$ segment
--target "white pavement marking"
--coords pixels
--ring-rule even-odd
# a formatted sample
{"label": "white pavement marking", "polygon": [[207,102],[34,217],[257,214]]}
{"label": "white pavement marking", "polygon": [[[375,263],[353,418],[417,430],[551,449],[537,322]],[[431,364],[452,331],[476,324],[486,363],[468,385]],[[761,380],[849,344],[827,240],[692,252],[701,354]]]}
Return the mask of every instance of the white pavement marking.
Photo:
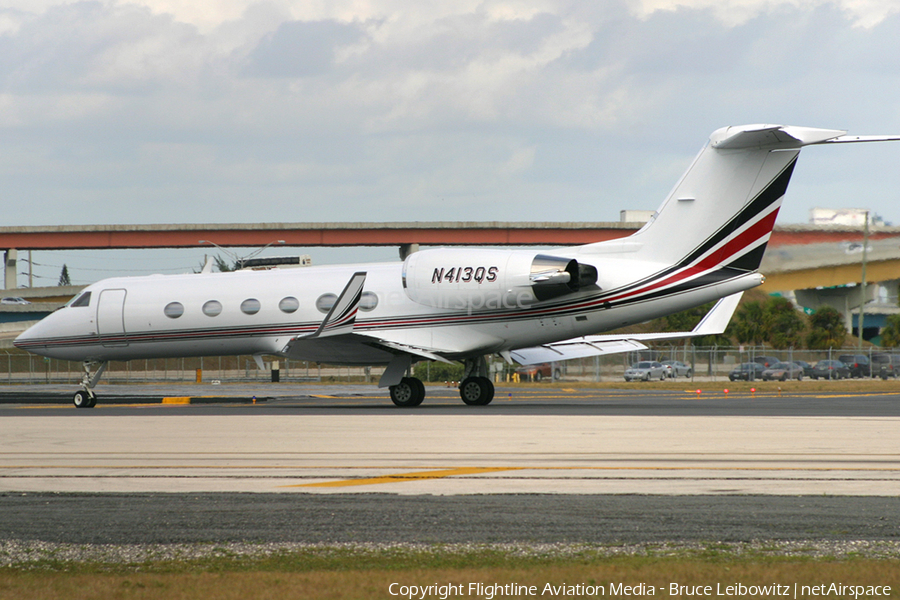
{"label": "white pavement marking", "polygon": [[157,416],[144,413],[134,416],[73,417],[31,416],[4,419],[0,444],[0,491],[115,492],[190,492],[213,491],[315,493],[477,494],[484,493],[530,493],[765,494],[900,495],[900,445],[897,434],[900,417],[770,417],[418,415],[311,415]]}

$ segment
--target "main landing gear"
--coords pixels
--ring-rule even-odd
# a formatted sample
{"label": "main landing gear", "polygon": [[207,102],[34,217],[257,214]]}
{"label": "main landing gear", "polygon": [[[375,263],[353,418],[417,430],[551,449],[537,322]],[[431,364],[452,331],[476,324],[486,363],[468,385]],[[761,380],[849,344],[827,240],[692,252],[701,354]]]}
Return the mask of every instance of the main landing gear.
{"label": "main landing gear", "polygon": [[97,370],[92,376],[91,369],[93,365],[98,363],[91,361],[86,361],[83,363],[84,373],[81,385],[81,389],[74,394],[73,403],[76,408],[92,408],[96,406],[97,401],[97,397],[93,390],[105,370],[107,366],[107,361],[101,361]]}
{"label": "main landing gear", "polygon": [[[486,359],[482,356],[475,358],[471,358],[464,361],[465,370],[463,379],[459,386],[460,397],[466,405],[475,406],[483,406],[489,404],[494,396],[494,387],[488,376],[488,371]],[[419,406],[423,402],[425,395],[424,383],[417,378],[409,376],[408,363],[407,364],[407,376],[402,377],[398,383],[389,386],[391,400],[396,406],[407,408]],[[395,377],[401,374],[395,372]]]}
{"label": "main landing gear", "polygon": [[396,385],[390,386],[390,394],[392,402],[399,407],[412,407],[419,406],[425,398],[425,387],[421,380],[413,377],[405,377]]}
{"label": "main landing gear", "polygon": [[489,404],[492,400],[494,396],[494,387],[488,376],[487,362],[482,355],[481,357],[466,359],[464,363],[465,367],[465,373],[464,378],[459,387],[461,398],[466,405],[483,406]]}

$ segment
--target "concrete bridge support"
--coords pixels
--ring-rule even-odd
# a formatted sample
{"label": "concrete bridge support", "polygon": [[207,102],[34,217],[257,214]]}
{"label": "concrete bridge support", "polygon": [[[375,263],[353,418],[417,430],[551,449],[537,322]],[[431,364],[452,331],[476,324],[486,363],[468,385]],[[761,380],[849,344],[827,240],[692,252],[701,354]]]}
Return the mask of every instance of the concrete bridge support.
{"label": "concrete bridge support", "polygon": [[4,289],[11,290],[17,289],[17,249],[7,249],[4,254],[4,263],[5,267],[4,274]]}

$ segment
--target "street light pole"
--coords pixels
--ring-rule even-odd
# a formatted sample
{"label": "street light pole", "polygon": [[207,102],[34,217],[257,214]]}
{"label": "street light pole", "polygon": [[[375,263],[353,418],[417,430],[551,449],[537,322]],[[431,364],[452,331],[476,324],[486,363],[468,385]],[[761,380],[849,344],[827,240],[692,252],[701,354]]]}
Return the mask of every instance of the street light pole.
{"label": "street light pole", "polygon": [[869,211],[865,211],[865,216],[861,272],[861,299],[859,308],[858,323],[858,354],[862,354],[865,303],[866,301],[866,277],[867,253],[869,230]]}

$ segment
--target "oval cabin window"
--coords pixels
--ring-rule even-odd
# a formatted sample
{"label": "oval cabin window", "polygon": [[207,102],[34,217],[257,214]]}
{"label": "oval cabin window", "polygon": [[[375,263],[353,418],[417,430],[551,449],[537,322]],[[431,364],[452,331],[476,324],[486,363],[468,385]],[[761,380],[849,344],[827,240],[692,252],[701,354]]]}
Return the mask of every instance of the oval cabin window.
{"label": "oval cabin window", "polygon": [[168,317],[174,319],[178,318],[183,315],[184,311],[184,307],[181,303],[177,302],[171,302],[165,306],[164,310],[164,314]]}
{"label": "oval cabin window", "polygon": [[327,293],[320,296],[316,301],[316,308],[321,312],[327,314],[331,309],[334,305],[337,300],[337,295],[332,293]]}
{"label": "oval cabin window", "polygon": [[283,312],[288,314],[293,313],[299,309],[299,303],[298,299],[294,297],[289,296],[282,299],[279,303],[279,309]]}
{"label": "oval cabin window", "polygon": [[372,292],[364,292],[361,296],[359,308],[364,311],[371,311],[375,309],[378,304],[378,298],[376,294]]}
{"label": "oval cabin window", "polygon": [[202,312],[206,315],[212,317],[218,316],[222,312],[223,308],[222,304],[215,300],[210,300],[205,303],[202,308]]}
{"label": "oval cabin window", "polygon": [[259,312],[261,307],[260,301],[254,298],[250,298],[243,301],[240,307],[241,311],[249,315],[253,315]]}

